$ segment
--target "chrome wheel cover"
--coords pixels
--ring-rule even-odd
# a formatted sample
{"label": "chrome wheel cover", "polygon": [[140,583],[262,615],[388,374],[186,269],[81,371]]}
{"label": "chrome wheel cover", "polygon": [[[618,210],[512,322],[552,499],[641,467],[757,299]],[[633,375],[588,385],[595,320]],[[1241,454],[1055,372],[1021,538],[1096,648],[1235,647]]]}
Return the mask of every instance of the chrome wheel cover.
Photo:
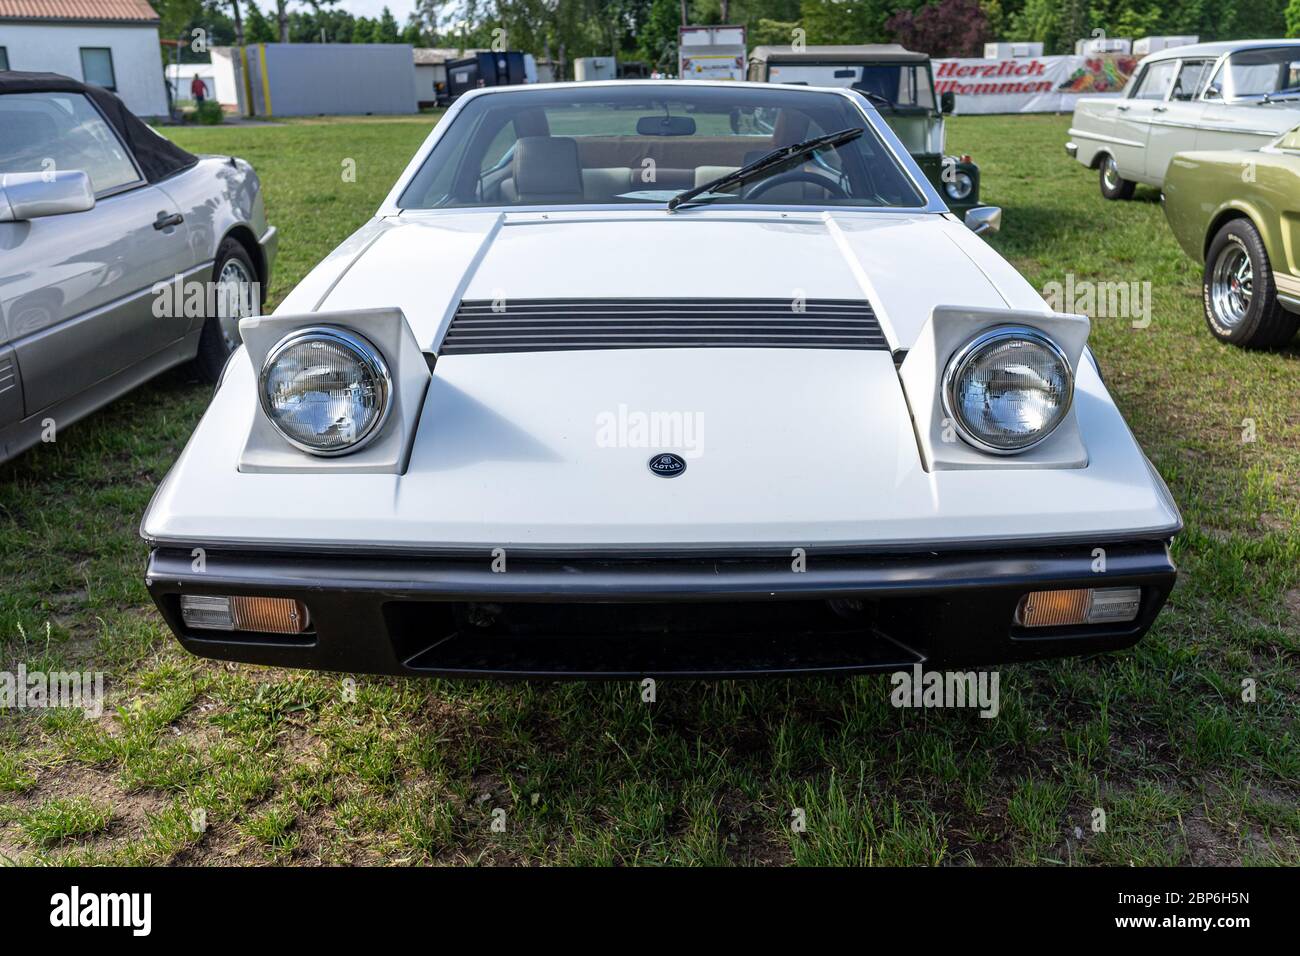
{"label": "chrome wheel cover", "polygon": [[1235,241],[1230,241],[1226,247],[1218,254],[1211,273],[1210,300],[1216,318],[1223,327],[1234,328],[1244,319],[1250,307],[1253,293],[1253,267],[1246,249]]}
{"label": "chrome wheel cover", "polygon": [[239,319],[256,313],[256,306],[253,300],[254,279],[243,262],[233,256],[224,263],[217,280],[217,315],[223,342],[227,352],[233,352],[242,342],[239,330]]}
{"label": "chrome wheel cover", "polygon": [[1112,191],[1116,191],[1121,187],[1122,179],[1119,174],[1117,164],[1113,157],[1107,157],[1103,164],[1103,180],[1108,190]]}

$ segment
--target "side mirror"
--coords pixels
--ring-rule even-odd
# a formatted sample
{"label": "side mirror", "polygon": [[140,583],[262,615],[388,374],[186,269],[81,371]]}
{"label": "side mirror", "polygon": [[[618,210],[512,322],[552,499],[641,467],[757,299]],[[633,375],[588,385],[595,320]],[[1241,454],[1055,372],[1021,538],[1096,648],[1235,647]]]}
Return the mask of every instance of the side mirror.
{"label": "side mirror", "polygon": [[1222,91],[1217,85],[1211,84],[1205,90],[1202,97],[1207,100],[1217,100],[1222,98]]}
{"label": "side mirror", "polygon": [[13,222],[91,210],[95,204],[94,192],[87,174],[79,169],[66,171],[11,173],[0,175],[0,222]]}
{"label": "side mirror", "polygon": [[1002,208],[994,206],[980,206],[968,210],[965,215],[965,225],[977,235],[983,235],[995,233],[1000,230],[1002,218]]}
{"label": "side mirror", "polygon": [[946,91],[940,94],[940,112],[944,115],[954,113],[956,104],[955,101],[955,94],[951,91]]}

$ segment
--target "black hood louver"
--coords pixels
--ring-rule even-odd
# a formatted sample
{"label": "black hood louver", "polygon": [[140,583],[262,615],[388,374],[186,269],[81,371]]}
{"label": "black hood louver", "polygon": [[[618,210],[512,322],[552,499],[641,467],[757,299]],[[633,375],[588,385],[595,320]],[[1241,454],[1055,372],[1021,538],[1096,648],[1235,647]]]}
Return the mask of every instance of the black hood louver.
{"label": "black hood louver", "polygon": [[769,348],[887,350],[888,346],[870,304],[863,300],[812,299],[797,301],[788,299],[590,299],[462,300],[438,351],[439,355],[570,350],[688,348]]}

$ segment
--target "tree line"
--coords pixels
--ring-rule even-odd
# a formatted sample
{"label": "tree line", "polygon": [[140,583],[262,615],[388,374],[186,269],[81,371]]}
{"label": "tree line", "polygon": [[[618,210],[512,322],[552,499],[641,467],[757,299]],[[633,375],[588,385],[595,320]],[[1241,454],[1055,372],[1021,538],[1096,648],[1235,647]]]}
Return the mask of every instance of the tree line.
{"label": "tree line", "polygon": [[[1076,40],[1102,30],[1108,36],[1197,35],[1203,40],[1300,36],[1300,0],[417,0],[417,10],[401,25],[386,7],[379,18],[358,17],[337,8],[337,0],[264,0],[265,9],[255,0],[152,0],[161,17],[163,38],[190,38],[193,28],[205,29],[209,45],[262,42],[405,43],[423,47],[490,48],[494,41],[564,63],[580,56],[613,55],[670,71],[675,70],[677,30],[681,24],[744,24],[751,44],[788,44],[800,37],[809,44],[901,43],[936,56],[978,56],[987,40],[1042,41],[1048,54],[1072,52]],[[185,59],[205,58],[186,47]]]}

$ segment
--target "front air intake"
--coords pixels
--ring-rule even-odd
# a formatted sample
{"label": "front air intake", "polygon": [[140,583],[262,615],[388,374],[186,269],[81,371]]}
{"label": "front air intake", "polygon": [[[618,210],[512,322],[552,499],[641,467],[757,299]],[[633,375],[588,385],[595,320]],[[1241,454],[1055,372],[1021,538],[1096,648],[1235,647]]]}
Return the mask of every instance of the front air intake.
{"label": "front air intake", "polygon": [[439,355],[569,350],[691,348],[768,348],[885,350],[888,346],[870,304],[863,300],[719,299],[538,299],[498,301],[462,300],[438,351]]}

